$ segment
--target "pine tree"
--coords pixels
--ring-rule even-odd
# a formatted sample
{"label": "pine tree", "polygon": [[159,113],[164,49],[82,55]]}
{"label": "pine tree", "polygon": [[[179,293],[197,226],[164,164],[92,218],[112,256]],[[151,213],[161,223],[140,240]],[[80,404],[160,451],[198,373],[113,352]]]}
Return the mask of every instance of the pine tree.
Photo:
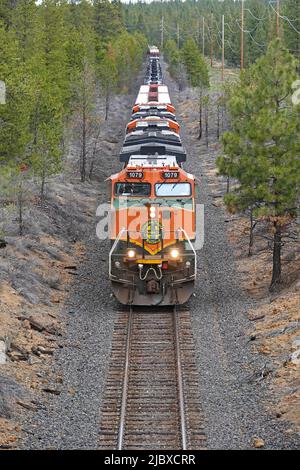
{"label": "pine tree", "polygon": [[12,166],[16,166],[27,160],[30,153],[30,145],[32,141],[32,135],[30,131],[30,112],[32,109],[32,101],[31,99],[33,88],[30,78],[30,74],[25,63],[21,61],[19,44],[15,32],[7,29],[4,25],[0,23],[0,76],[6,86],[6,104],[0,106],[0,161]]}
{"label": "pine tree", "polygon": [[202,55],[199,50],[197,45],[194,39],[188,39],[184,44],[181,52],[186,69],[189,80],[192,87],[209,87],[209,80],[208,69],[205,61]]}
{"label": "pine tree", "polygon": [[300,131],[299,106],[293,105],[291,97],[293,92],[292,84],[297,77],[297,64],[294,58],[282,45],[280,41],[276,40],[270,44],[266,55],[242,74],[241,81],[232,92],[229,103],[232,131],[224,133],[223,142],[225,157],[219,158],[218,164],[220,172],[236,179],[240,185],[225,198],[228,208],[234,211],[242,211],[251,210],[254,215],[269,221],[273,238],[273,271],[270,289],[274,290],[281,281],[281,258],[282,238],[288,222],[295,216],[299,199],[300,177]]}
{"label": "pine tree", "polygon": [[295,56],[300,60],[300,4],[298,0],[285,0],[283,7],[283,13],[290,21],[285,20],[283,24],[284,32],[284,37],[285,43],[291,53],[295,54]]}
{"label": "pine tree", "polygon": [[117,82],[118,74],[116,62],[116,53],[114,47],[110,44],[106,53],[103,59],[99,68],[99,73],[100,83],[101,89],[105,99],[105,120],[109,119],[108,118],[110,102],[111,95],[115,92]]}

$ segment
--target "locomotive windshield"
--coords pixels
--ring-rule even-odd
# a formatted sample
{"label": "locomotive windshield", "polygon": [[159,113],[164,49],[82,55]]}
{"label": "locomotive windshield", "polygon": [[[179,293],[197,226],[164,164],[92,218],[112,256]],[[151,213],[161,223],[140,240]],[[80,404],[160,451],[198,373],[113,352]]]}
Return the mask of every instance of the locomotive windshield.
{"label": "locomotive windshield", "polygon": [[115,195],[118,196],[150,196],[151,192],[151,184],[149,183],[137,183],[126,182],[122,183],[116,183],[115,188]]}
{"label": "locomotive windshield", "polygon": [[155,190],[156,196],[166,197],[170,196],[175,197],[181,196],[185,197],[191,195],[191,187],[190,183],[159,183],[155,184]]}

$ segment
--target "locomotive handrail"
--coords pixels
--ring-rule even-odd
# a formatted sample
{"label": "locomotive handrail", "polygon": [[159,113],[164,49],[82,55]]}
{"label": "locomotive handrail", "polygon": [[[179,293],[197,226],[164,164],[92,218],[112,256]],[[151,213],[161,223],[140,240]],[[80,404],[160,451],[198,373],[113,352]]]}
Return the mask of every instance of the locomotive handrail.
{"label": "locomotive handrail", "polygon": [[128,230],[127,230],[123,227],[120,231],[117,237],[114,242],[114,243],[109,253],[109,275],[112,276],[111,263],[111,258],[116,246],[118,244],[121,237],[124,232],[128,232]]}
{"label": "locomotive handrail", "polygon": [[179,231],[183,232],[193,252],[195,259],[195,278],[196,280],[197,272],[197,255],[193,245],[191,242],[191,241],[185,230],[186,229],[180,228]]}

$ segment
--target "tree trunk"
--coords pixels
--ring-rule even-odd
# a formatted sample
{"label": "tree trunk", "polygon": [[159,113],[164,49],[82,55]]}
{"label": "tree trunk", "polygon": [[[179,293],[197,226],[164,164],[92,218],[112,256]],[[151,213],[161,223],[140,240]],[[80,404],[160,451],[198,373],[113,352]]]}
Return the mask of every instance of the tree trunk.
{"label": "tree trunk", "polygon": [[220,137],[220,107],[221,106],[217,105],[217,137],[218,141]]}
{"label": "tree trunk", "polygon": [[254,222],[253,214],[253,210],[251,210],[250,213],[250,227],[249,240],[249,244],[248,255],[249,257],[253,255],[252,251],[254,243],[254,231],[256,224],[256,222]]}
{"label": "tree trunk", "polygon": [[109,120],[108,119],[109,108],[110,102],[110,95],[109,91],[107,91],[105,99],[105,121]]}
{"label": "tree trunk", "polygon": [[86,118],[85,105],[83,109],[82,122],[82,149],[81,168],[81,182],[85,182],[86,176],[86,123]]}
{"label": "tree trunk", "polygon": [[230,190],[230,177],[228,174],[226,184],[226,193],[228,194]]}
{"label": "tree trunk", "polygon": [[200,89],[199,102],[199,131],[198,140],[201,140],[203,132],[202,114],[202,92]]}
{"label": "tree trunk", "polygon": [[18,203],[19,215],[18,219],[19,227],[19,235],[22,236],[23,234],[23,196],[21,191],[18,195]]}
{"label": "tree trunk", "polygon": [[207,149],[209,144],[208,135],[208,108],[206,105],[205,112],[205,128],[206,144]]}
{"label": "tree trunk", "polygon": [[203,131],[202,114],[202,105],[200,101],[199,112],[199,131],[198,140],[201,140]]}
{"label": "tree trunk", "polygon": [[274,221],[274,227],[273,250],[273,266],[272,279],[270,287],[270,292],[275,291],[277,287],[281,282],[281,258],[282,236],[282,232],[281,227],[278,221]]}
{"label": "tree trunk", "polygon": [[94,166],[96,153],[97,151],[97,145],[100,135],[101,129],[99,124],[99,127],[97,135],[94,142],[92,155],[89,172],[89,178],[91,181],[93,174]]}
{"label": "tree trunk", "polygon": [[41,179],[41,186],[40,197],[42,204],[45,198],[45,184],[46,174],[45,169],[42,170]]}

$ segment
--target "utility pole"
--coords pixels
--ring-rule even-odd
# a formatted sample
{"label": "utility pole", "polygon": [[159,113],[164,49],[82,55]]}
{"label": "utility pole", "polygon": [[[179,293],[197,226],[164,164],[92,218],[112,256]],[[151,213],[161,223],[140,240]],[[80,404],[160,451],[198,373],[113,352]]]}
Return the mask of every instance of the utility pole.
{"label": "utility pole", "polygon": [[203,15],[202,28],[202,48],[203,56],[205,56],[205,19]]}
{"label": "utility pole", "polygon": [[177,24],[177,46],[179,50],[180,47],[180,27],[178,22]]}
{"label": "utility pole", "polygon": [[243,70],[244,68],[244,0],[242,0],[242,4],[241,21],[241,54],[240,65],[240,69]]}
{"label": "utility pole", "polygon": [[213,13],[211,13],[211,19],[210,36],[210,53],[211,65],[211,69],[213,66],[213,17]]}
{"label": "utility pole", "polygon": [[277,0],[277,5],[276,22],[276,33],[278,39],[280,35],[280,0]]}
{"label": "utility pole", "polygon": [[223,82],[224,80],[224,75],[225,57],[225,17],[223,13],[222,18],[222,76],[221,78]]}
{"label": "utility pole", "polygon": [[164,16],[162,16],[161,19],[161,50],[163,50],[164,42]]}

